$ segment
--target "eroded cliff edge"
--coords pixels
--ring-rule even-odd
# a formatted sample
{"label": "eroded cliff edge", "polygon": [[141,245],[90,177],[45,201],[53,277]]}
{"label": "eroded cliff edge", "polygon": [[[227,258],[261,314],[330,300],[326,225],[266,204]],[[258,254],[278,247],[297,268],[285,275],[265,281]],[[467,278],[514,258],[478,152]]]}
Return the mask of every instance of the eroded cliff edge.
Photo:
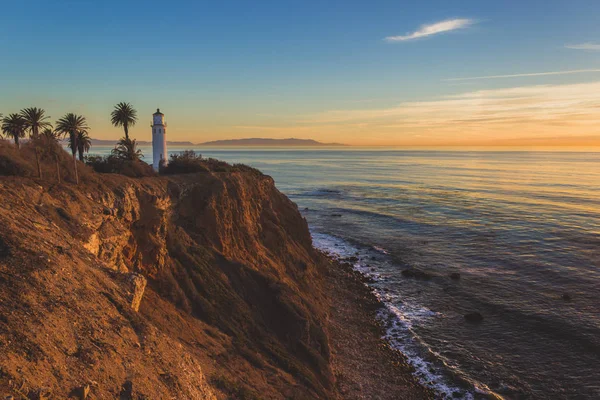
{"label": "eroded cliff edge", "polygon": [[[330,398],[335,396],[326,321],[328,306],[322,291],[321,256],[313,250],[307,225],[294,204],[276,189],[272,179],[257,172],[210,173],[134,179],[116,175],[91,173],[80,186],[47,184],[26,178],[8,177],[0,178],[0,392],[17,396],[49,388],[57,398],[66,398],[89,386],[95,398],[203,399],[210,398]],[[131,306],[143,287],[143,277],[148,281],[137,313]]]}

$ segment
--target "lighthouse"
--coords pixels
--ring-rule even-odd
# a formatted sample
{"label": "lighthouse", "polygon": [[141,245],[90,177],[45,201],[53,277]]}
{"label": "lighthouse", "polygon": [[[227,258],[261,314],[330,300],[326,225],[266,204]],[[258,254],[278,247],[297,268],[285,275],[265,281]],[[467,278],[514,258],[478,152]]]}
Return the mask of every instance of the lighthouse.
{"label": "lighthouse", "polygon": [[153,169],[158,172],[162,160],[165,164],[168,160],[166,132],[167,125],[165,122],[164,114],[160,112],[160,109],[157,109],[156,113],[153,114],[152,135],[153,161]]}

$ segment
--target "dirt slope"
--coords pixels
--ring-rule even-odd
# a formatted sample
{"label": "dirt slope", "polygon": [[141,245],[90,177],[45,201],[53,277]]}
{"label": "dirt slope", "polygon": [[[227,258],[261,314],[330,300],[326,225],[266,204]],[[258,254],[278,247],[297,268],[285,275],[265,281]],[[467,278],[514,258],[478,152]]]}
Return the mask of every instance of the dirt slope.
{"label": "dirt slope", "polygon": [[[318,265],[321,259],[312,248],[308,227],[292,202],[276,190],[272,179],[257,173],[205,173],[164,178],[131,179],[122,176],[82,171],[82,185],[47,183],[41,180],[19,177],[0,177],[0,356],[0,394],[18,397],[51,390],[55,398],[75,396],[89,384],[92,398],[154,399],[267,398],[335,398],[326,325],[327,306],[322,293],[322,279]],[[133,298],[141,294],[145,277],[147,281],[138,312],[131,308]]]}

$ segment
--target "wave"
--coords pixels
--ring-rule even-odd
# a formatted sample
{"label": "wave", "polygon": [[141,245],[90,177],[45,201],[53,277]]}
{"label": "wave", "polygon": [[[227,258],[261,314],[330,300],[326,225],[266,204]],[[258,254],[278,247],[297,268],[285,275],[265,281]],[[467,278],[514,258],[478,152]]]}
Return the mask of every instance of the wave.
{"label": "wave", "polygon": [[[428,319],[436,318],[437,314],[425,307],[405,301],[400,302],[397,296],[391,295],[376,284],[384,282],[386,278],[381,276],[376,267],[378,262],[374,260],[374,254],[388,256],[387,250],[379,247],[363,248],[355,246],[340,238],[310,229],[314,246],[335,259],[342,260],[353,257],[355,269],[375,282],[371,287],[375,295],[385,307],[377,316],[386,330],[385,338],[391,346],[397,349],[406,357],[408,362],[414,369],[414,373],[420,383],[434,390],[442,397],[467,399],[490,398],[502,399],[485,385],[475,381],[456,368],[450,366],[449,362],[439,355],[431,350],[413,330],[413,325],[427,323]],[[378,261],[385,262],[389,260]]]}

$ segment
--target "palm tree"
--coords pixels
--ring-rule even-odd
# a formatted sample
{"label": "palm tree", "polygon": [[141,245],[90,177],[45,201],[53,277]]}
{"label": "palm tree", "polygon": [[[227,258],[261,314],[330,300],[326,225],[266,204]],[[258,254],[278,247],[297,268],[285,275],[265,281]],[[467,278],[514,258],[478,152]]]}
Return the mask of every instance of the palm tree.
{"label": "palm tree", "polygon": [[35,145],[37,139],[39,135],[40,129],[50,128],[51,124],[47,120],[49,117],[45,115],[45,110],[35,107],[29,107],[21,110],[20,114],[25,122],[26,129],[29,130],[30,138],[34,141],[35,151],[36,163],[38,171],[38,175],[41,179],[41,168],[39,158],[39,149],[37,145]]}
{"label": "palm tree", "polygon": [[56,167],[57,179],[59,184],[61,183],[61,179],[59,157],[59,152],[63,151],[62,147],[59,142],[60,140],[60,134],[53,130],[49,128],[45,128],[41,133],[38,140],[42,141],[44,144],[44,148],[47,153],[52,155],[54,159]]}
{"label": "palm tree", "polygon": [[142,151],[137,148],[136,139],[121,138],[118,142],[116,147],[112,151],[112,155],[118,158],[123,160],[138,161],[144,157]]}
{"label": "palm tree", "polygon": [[83,154],[88,152],[91,147],[91,139],[87,132],[88,131],[78,131],[75,143],[70,140],[67,146],[73,150],[72,146],[76,146],[76,150],[79,156],[79,160],[82,162],[85,160]]}
{"label": "palm tree", "polygon": [[124,130],[126,140],[129,139],[129,127],[134,126],[137,121],[137,112],[130,103],[120,102],[114,108],[111,114],[111,120],[112,124],[116,127],[122,126]]}
{"label": "palm tree", "polygon": [[77,143],[78,133],[83,131],[87,132],[89,128],[85,117],[72,113],[68,113],[56,122],[56,131],[61,134],[65,135],[69,135],[69,142],[73,158],[76,183],[79,184],[76,155],[78,147]]}
{"label": "palm tree", "polygon": [[25,122],[23,118],[20,114],[13,113],[2,118],[2,122],[1,129],[5,136],[14,138],[15,143],[16,147],[19,148],[19,139],[25,137]]}
{"label": "palm tree", "polygon": [[20,114],[25,121],[26,129],[29,130],[29,133],[32,138],[36,138],[39,134],[42,129],[51,128],[51,123],[47,121],[49,117],[45,115],[45,110],[35,107],[29,107],[21,110]]}

